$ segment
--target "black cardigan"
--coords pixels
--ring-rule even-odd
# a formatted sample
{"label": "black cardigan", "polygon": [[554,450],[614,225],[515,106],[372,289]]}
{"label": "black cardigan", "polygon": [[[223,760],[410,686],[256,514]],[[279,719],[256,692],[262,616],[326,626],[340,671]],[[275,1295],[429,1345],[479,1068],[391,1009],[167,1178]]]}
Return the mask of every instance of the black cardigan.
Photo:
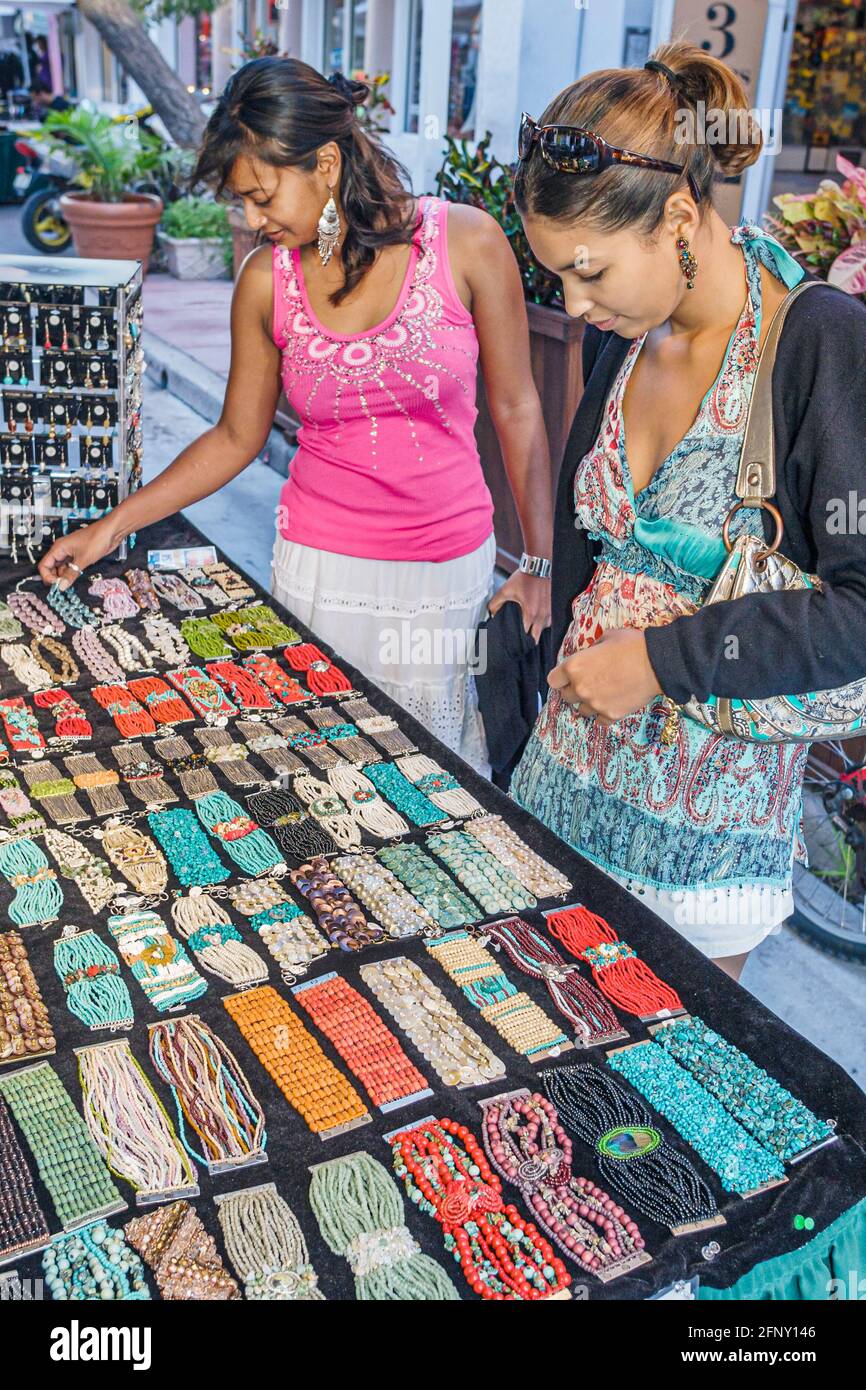
{"label": "black cardigan", "polygon": [[[779,343],[773,377],[774,432],[776,447],[776,502],[785,524],[780,552],[825,582],[824,592],[809,590],[755,594],[705,607],[645,632],[649,657],[663,691],[676,702],[710,697],[755,698],[833,688],[866,676],[866,304],[824,284],[793,302]],[[572,601],[589,584],[600,548],[574,520],[574,478],[578,464],[595,443],[610,388],[631,341],[587,326],[583,350],[585,390],[570,430],[559,481],[555,508],[552,582],[553,652],[558,653],[571,620]],[[765,538],[771,542],[776,527],[770,514],[762,511]],[[839,504],[848,509],[846,526],[833,524]],[[725,655],[738,650],[737,660]]]}

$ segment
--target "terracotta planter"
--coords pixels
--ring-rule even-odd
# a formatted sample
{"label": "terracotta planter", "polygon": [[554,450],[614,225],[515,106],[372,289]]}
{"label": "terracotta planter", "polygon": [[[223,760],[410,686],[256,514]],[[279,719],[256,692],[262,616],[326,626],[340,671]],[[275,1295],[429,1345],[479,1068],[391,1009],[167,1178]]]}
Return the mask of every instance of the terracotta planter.
{"label": "terracotta planter", "polygon": [[76,254],[88,258],[141,260],[143,274],[147,273],[149,258],[153,247],[154,231],[163,211],[163,203],[157,196],[150,194],[130,194],[120,203],[100,202],[83,193],[66,193],[59,198],[62,214],[71,228]]}
{"label": "terracotta planter", "polygon": [[[573,418],[583,390],[581,357],[584,320],[571,318],[561,308],[526,304],[529,325],[532,375],[540,398],[550,446],[551,464],[551,490],[554,498],[560,469]],[[487,404],[483,376],[478,375],[478,416],[475,432],[485,478],[494,500],[498,566],[510,574],[516,567],[523,547],[519,521],[504,467],[499,442]]]}

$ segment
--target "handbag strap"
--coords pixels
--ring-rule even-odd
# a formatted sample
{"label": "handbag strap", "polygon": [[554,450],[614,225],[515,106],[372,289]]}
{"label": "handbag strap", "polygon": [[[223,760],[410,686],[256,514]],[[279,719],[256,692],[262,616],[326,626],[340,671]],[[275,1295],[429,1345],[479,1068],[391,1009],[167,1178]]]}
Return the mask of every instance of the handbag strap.
{"label": "handbag strap", "polygon": [[737,497],[752,506],[774,496],[776,483],[774,430],[772,394],[772,379],[779,339],[789,310],[795,299],[806,290],[823,282],[819,280],[807,279],[793,288],[778,307],[772,319],[760,354],[748,410],[735,489]]}

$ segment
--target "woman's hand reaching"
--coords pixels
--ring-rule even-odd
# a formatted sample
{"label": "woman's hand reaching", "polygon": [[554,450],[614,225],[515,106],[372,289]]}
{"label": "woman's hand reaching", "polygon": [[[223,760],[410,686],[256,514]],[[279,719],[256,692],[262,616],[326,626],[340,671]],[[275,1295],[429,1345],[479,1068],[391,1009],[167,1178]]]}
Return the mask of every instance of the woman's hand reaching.
{"label": "woman's hand reaching", "polygon": [[542,579],[516,571],[498,590],[487,607],[491,617],[505,602],[514,601],[518,603],[522,611],[524,630],[531,635],[537,644],[545,629],[551,625],[551,583],[549,579]]}
{"label": "woman's hand reaching", "polygon": [[38,563],[38,571],[43,581],[49,585],[57,582],[60,589],[67,589],[90,566],[96,563],[117,546],[118,540],[109,516],[57,539]]}

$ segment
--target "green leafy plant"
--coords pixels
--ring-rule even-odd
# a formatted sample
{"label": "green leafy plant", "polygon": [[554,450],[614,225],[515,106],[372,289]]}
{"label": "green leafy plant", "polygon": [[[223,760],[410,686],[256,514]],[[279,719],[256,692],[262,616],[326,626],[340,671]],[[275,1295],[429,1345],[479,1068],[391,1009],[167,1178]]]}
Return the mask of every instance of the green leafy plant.
{"label": "green leafy plant", "polygon": [[79,106],[67,111],[50,111],[46,117],[39,137],[40,143],[72,162],[77,167],[73,182],[97,201],[120,202],[129,196],[137,182],[154,180],[160,176],[167,158],[166,147],[158,137],[140,128],[133,122],[118,122],[85,106]]}
{"label": "green leafy plant", "polygon": [[446,136],[446,157],[436,177],[437,194],[451,201],[468,204],[485,209],[503,227],[518,263],[526,297],[530,302],[564,309],[561,281],[539,264],[532,252],[513,198],[515,165],[503,164],[490,154],[491,133],[487,131],[483,139],[471,150],[466,140],[459,141]]}
{"label": "green leafy plant", "polygon": [[390,72],[383,72],[371,77],[363,69],[354,69],[351,75],[353,79],[367,83],[370,88],[370,96],[364,105],[356,109],[357,118],[364,129],[370,134],[381,134],[387,130],[387,122],[382,119],[383,115],[396,115],[395,109],[388,98],[386,90],[390,82]]}
{"label": "green leafy plant", "polygon": [[844,176],[841,184],[831,179],[822,179],[814,193],[804,194],[784,193],[772,198],[780,216],[765,216],[765,222],[776,237],[794,256],[816,274],[866,301],[866,170],[855,166],[841,154],[836,155],[837,172]]}
{"label": "green leafy plant", "polygon": [[226,267],[231,268],[233,255],[231,230],[225,206],[209,198],[192,196],[176,200],[165,208],[160,224],[160,230],[167,236],[178,239],[218,239],[222,244]]}

